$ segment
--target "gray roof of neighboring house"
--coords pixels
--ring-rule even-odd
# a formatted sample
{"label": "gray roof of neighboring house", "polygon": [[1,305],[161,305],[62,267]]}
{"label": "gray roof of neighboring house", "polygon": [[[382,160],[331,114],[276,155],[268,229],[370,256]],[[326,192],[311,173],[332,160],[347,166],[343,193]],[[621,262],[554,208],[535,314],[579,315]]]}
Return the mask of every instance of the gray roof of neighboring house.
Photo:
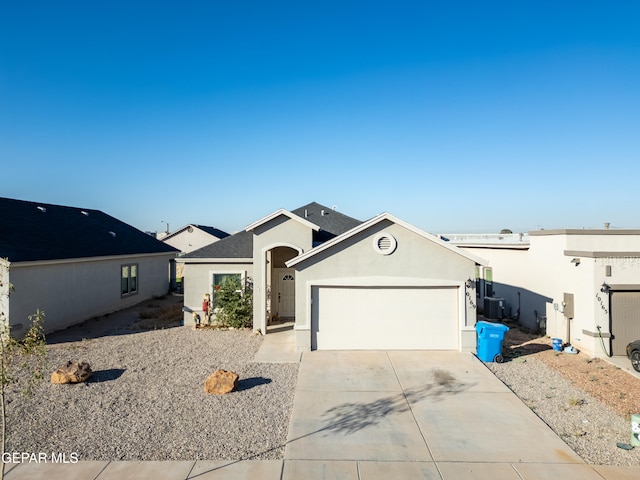
{"label": "gray roof of neighboring house", "polygon": [[57,260],[106,256],[164,253],[178,253],[176,249],[125,223],[98,210],[86,209],[25,201],[5,198],[0,198],[0,258],[8,258],[10,262]]}
{"label": "gray roof of neighboring house", "polygon": [[[317,203],[313,202],[290,212],[320,227],[319,231],[314,233],[314,244],[319,244],[345,232],[358,225],[362,222]],[[181,258],[253,258],[253,232],[248,232],[243,230],[235,234],[182,256]]]}

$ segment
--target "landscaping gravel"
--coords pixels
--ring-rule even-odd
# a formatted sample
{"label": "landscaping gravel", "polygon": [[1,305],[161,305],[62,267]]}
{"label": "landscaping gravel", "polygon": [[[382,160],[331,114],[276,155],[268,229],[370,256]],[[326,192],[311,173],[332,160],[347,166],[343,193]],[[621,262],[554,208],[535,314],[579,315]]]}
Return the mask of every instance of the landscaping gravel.
{"label": "landscaping gravel", "polygon": [[627,466],[640,464],[640,448],[629,451],[617,447],[617,443],[629,443],[631,432],[629,418],[625,418],[594,398],[583,390],[572,384],[570,380],[533,356],[512,359],[502,364],[487,363],[488,368],[512,390],[527,405],[544,421],[587,463],[594,464]]}
{"label": "landscaping gravel", "polygon": [[[253,358],[263,339],[247,331],[194,330],[179,327],[109,336],[47,346],[50,372],[69,360],[87,361],[95,372],[86,384],[53,385],[45,378],[31,397],[25,397],[18,386],[8,391],[8,429],[7,452],[38,452],[76,454],[79,460],[196,460],[279,459],[283,456],[297,377],[298,364],[273,364],[253,363]],[[202,389],[206,378],[219,368],[237,373],[240,377],[237,390],[225,395],[206,394]]]}

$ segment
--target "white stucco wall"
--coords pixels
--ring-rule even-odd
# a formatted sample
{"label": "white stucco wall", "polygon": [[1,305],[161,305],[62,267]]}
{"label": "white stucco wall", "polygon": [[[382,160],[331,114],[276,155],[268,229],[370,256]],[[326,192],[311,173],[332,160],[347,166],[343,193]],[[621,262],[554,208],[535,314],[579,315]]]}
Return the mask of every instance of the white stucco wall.
{"label": "white stucco wall", "polygon": [[[469,350],[475,348],[475,290],[472,285],[469,289],[464,285],[467,280],[475,278],[475,262],[443,247],[401,226],[389,221],[383,221],[368,229],[326,250],[295,266],[296,270],[296,340],[298,350],[309,350],[311,346],[311,286],[315,284],[355,285],[424,286],[450,286],[458,288],[459,304],[464,306],[459,316],[461,335],[460,345],[462,349]],[[382,255],[374,249],[374,238],[381,232],[389,233],[398,240],[396,249],[391,255]]]}
{"label": "white stucco wall", "polygon": [[[609,306],[609,295],[600,291],[603,283],[610,285],[640,285],[640,259],[627,253],[640,251],[640,235],[624,234],[617,235],[612,231],[596,234],[588,232],[558,233],[531,235],[529,250],[494,248],[460,247],[488,260],[493,270],[495,297],[503,297],[510,304],[512,313],[516,313],[519,291],[521,301],[520,324],[534,329],[540,321],[543,327],[545,320],[540,316],[546,316],[546,334],[558,338],[593,356],[604,356],[597,333],[597,325],[601,326],[603,333],[608,334],[610,329]],[[567,319],[563,312],[564,293],[572,293],[574,297],[574,319]],[[592,252],[612,252],[609,256],[596,255]],[[611,265],[611,277],[605,274],[607,265]],[[615,252],[621,252],[623,256],[618,256]]]}
{"label": "white stucco wall", "polygon": [[[31,262],[15,263],[11,264],[10,277],[15,289],[10,296],[10,322],[13,334],[21,336],[29,325],[28,316],[34,314],[37,308],[45,313],[44,330],[49,332],[61,329],[88,319],[128,307],[151,297],[167,294],[169,286],[169,260],[175,257],[175,253],[139,256],[106,257],[97,259],[78,259],[71,261]],[[121,265],[134,263],[138,265],[138,293],[125,296],[121,296]]]}

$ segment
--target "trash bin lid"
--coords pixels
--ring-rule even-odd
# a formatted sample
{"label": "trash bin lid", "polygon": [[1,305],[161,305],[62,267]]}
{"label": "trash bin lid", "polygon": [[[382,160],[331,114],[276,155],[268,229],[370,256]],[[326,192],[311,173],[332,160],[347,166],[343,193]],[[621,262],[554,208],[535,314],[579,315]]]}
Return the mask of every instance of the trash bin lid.
{"label": "trash bin lid", "polygon": [[501,331],[505,332],[510,330],[510,328],[505,325],[498,323],[483,321],[478,321],[476,324],[476,331],[480,331],[483,328],[492,329]]}

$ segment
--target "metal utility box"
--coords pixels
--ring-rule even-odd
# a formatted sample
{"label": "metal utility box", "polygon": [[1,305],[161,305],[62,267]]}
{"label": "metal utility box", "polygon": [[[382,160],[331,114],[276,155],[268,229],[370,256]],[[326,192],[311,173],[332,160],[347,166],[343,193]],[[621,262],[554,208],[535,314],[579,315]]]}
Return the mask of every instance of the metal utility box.
{"label": "metal utility box", "polygon": [[484,297],[484,317],[489,319],[496,320],[500,320],[504,318],[505,310],[505,302],[503,298]]}

